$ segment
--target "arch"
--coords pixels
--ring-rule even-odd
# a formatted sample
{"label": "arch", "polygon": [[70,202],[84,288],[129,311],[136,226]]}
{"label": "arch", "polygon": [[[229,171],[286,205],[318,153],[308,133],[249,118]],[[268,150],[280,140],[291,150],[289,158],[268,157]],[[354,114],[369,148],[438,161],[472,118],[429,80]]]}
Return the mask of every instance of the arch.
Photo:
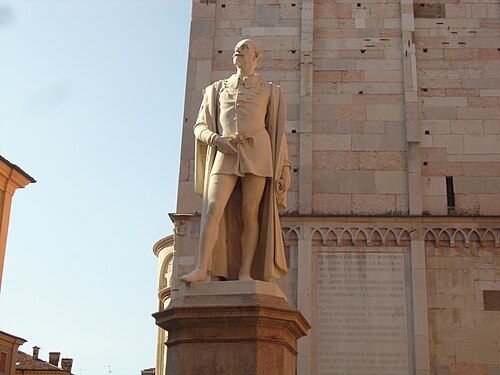
{"label": "arch", "polygon": [[323,233],[321,229],[319,228],[311,228],[311,232],[310,241],[319,240],[321,241],[324,246],[325,244],[325,238]]}
{"label": "arch", "polygon": [[423,236],[423,240],[426,241],[429,234],[432,235],[432,238],[427,241],[433,241],[435,244],[436,246],[438,243],[438,237],[432,228],[427,228],[429,229],[426,229]]}
{"label": "arch", "polygon": [[341,232],[338,239],[337,240],[338,243],[341,244],[344,237],[346,233],[348,234],[348,238],[345,238],[346,241],[350,241],[351,245],[353,245],[355,244],[354,240],[354,236],[352,230],[354,230],[357,228],[344,228]]}
{"label": "arch", "polygon": [[402,227],[396,227],[391,229],[393,232],[396,238],[396,244],[399,246],[403,240],[410,241],[411,241],[411,236],[407,229],[406,229]]}
{"label": "arch", "polygon": [[[454,245],[452,234],[451,235],[449,231],[448,233],[448,229],[440,229],[438,234],[437,237],[437,243],[439,244],[440,240],[441,241],[448,241],[450,246],[453,247]],[[447,240],[446,239],[442,239],[441,237],[444,233],[448,238]]]}
{"label": "arch", "polygon": [[[174,255],[172,251],[164,258],[161,264],[160,269],[158,276],[158,286],[159,290],[166,288],[164,287],[169,287],[171,284],[173,271],[169,268],[172,266],[173,268],[173,259]],[[170,275],[171,274],[169,278],[167,278],[170,271]]]}
{"label": "arch", "polygon": [[327,244],[330,239],[334,245],[336,243],[338,242],[338,235],[335,229],[330,228],[326,231],[325,236],[325,244]]}
{"label": "arch", "polygon": [[454,246],[455,242],[458,241],[459,243],[461,237],[464,242],[464,246],[467,247],[469,246],[469,243],[467,234],[460,228],[453,228],[452,241],[450,241],[450,246]]}
{"label": "arch", "polygon": [[484,228],[484,232],[482,237],[482,241],[488,241],[488,237],[489,237],[493,240],[495,248],[496,247],[500,247],[500,228]]}
{"label": "arch", "polygon": [[284,241],[286,244],[290,244],[291,241],[298,241],[299,237],[300,229],[301,228],[297,226],[295,227],[283,227],[281,228],[282,234]]}
{"label": "arch", "polygon": [[369,243],[371,244],[372,242],[377,240],[377,238],[375,236],[378,234],[379,239],[382,245],[386,244],[385,243],[385,232],[384,234],[381,230],[386,229],[384,228],[371,228],[371,230],[369,238]]}
{"label": "arch", "polygon": [[[394,230],[393,228],[386,228],[385,227],[386,231],[384,235],[384,245],[389,241],[391,240],[395,242],[397,246],[398,245],[399,245],[398,235],[397,234]],[[389,238],[390,235],[392,235],[392,238]]]}
{"label": "arch", "polygon": [[[367,244],[368,246],[369,242],[370,234],[365,230],[368,230],[369,231],[374,228],[361,228],[357,227],[359,228],[351,228],[354,230],[354,234],[351,233],[352,237],[352,241],[353,245],[355,245],[357,240],[358,240],[358,235],[361,234],[364,236],[364,240]],[[361,241],[363,241],[362,237],[360,240]]]}
{"label": "arch", "polygon": [[477,242],[481,243],[481,237],[482,237],[478,229],[474,228],[473,228],[468,232],[465,244],[466,247],[468,247],[471,240],[474,242]]}

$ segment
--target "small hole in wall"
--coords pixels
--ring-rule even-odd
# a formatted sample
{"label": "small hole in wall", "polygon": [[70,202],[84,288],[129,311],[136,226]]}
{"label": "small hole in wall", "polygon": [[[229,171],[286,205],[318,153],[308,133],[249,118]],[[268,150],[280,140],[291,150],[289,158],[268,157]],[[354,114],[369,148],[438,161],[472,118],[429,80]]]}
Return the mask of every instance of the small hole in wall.
{"label": "small hole in wall", "polygon": [[291,132],[291,133],[295,134],[297,132],[294,128]]}
{"label": "small hole in wall", "polygon": [[363,49],[359,51],[362,53],[363,55],[366,51],[366,49]]}
{"label": "small hole in wall", "polygon": [[497,48],[497,51],[500,51],[500,48]]}
{"label": "small hole in wall", "polygon": [[363,94],[363,91],[359,91],[358,94]]}
{"label": "small hole in wall", "polygon": [[294,172],[298,172],[298,169],[296,168],[293,169]]}
{"label": "small hole in wall", "polygon": [[221,54],[222,52],[222,50],[218,50],[218,53]]}
{"label": "small hole in wall", "polygon": [[361,3],[357,3],[357,7],[361,7]]}
{"label": "small hole in wall", "polygon": [[426,49],[425,47],[423,50],[424,53],[427,53],[428,51],[427,47]]}
{"label": "small hole in wall", "polygon": [[496,290],[483,290],[484,311],[500,311],[500,291]]}
{"label": "small hole in wall", "polygon": [[185,122],[188,122],[188,118],[185,118]]}
{"label": "small hole in wall", "polygon": [[422,91],[427,92],[428,92],[428,89],[426,88],[422,88]]}
{"label": "small hole in wall", "polygon": [[294,3],[292,3],[291,6],[294,7],[297,5]]}
{"label": "small hole in wall", "polygon": [[430,131],[429,130],[425,130],[425,134],[430,134]]}
{"label": "small hole in wall", "polygon": [[293,54],[297,53],[296,52],[296,50],[291,50],[290,52]]}
{"label": "small hole in wall", "polygon": [[423,162],[423,165],[426,166],[428,165],[428,162]]}
{"label": "small hole in wall", "polygon": [[221,7],[224,8],[227,6],[225,4],[221,4]]}

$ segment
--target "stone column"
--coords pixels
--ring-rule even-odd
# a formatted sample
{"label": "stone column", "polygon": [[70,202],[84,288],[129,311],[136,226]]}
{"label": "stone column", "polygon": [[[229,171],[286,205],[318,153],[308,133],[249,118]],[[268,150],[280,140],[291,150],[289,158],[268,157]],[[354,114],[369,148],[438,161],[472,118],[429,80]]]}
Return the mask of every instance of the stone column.
{"label": "stone column", "polygon": [[217,374],[262,375],[273,374],[296,375],[297,340],[305,335],[310,326],[300,312],[291,308],[284,295],[276,284],[257,281],[228,281],[226,282],[197,283],[187,287],[183,286],[179,292],[179,297],[173,300],[167,309],[154,314],[156,324],[168,331],[168,349],[166,371],[167,375],[186,374]]}

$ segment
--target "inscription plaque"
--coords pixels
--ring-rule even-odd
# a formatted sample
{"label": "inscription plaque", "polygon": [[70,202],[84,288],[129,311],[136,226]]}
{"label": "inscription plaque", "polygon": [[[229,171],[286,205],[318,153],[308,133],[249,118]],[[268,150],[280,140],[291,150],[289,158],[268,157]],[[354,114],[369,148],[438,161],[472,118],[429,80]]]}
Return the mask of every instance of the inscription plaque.
{"label": "inscription plaque", "polygon": [[408,375],[407,311],[406,304],[405,267],[404,253],[318,253],[318,286],[317,290],[318,304],[317,314],[318,330],[318,375]]}

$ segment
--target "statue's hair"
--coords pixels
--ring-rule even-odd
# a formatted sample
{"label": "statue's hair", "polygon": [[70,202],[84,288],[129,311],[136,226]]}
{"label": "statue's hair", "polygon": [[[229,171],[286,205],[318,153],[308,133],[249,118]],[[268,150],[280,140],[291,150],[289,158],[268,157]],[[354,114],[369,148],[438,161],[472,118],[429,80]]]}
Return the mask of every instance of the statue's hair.
{"label": "statue's hair", "polygon": [[246,43],[252,45],[255,52],[255,54],[257,62],[257,67],[259,67],[263,60],[263,51],[260,45],[255,42],[254,40],[250,39],[243,39],[236,44],[238,45],[244,43]]}

